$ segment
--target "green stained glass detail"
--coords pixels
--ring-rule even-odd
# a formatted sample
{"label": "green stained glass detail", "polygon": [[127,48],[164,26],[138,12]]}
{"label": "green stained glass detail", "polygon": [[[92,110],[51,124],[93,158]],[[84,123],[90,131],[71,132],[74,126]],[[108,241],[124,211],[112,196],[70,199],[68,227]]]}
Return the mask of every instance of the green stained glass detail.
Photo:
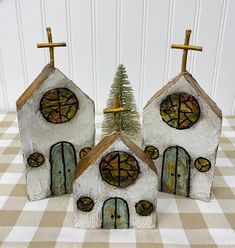
{"label": "green stained glass detail", "polygon": [[41,100],[40,105],[41,112],[43,116],[47,121],[55,124],[64,123],[70,121],[75,115],[79,107],[79,103],[74,93],[69,90],[70,89],[64,88],[57,88],[48,91],[44,94]]}
{"label": "green stained glass detail", "polygon": [[29,156],[27,160],[28,165],[30,165],[32,167],[38,167],[43,164],[45,160],[43,155],[41,153],[35,152]]}
{"label": "green stained glass detail", "polygon": [[208,159],[201,157],[200,157],[196,159],[194,165],[197,170],[201,172],[205,172],[209,171],[211,167],[211,163]]}
{"label": "green stained glass detail", "polygon": [[103,157],[100,163],[99,167],[101,175],[103,180],[109,184],[117,187],[124,188],[132,184],[137,179],[139,172],[139,168],[137,160],[131,154],[124,152],[115,151],[110,153]]}
{"label": "green stained glass detail", "polygon": [[137,204],[136,202],[135,208],[137,213],[141,216],[146,216],[150,215],[153,211],[154,210],[154,206],[151,202],[144,200],[139,201]]}
{"label": "green stained glass detail", "polygon": [[145,152],[148,157],[153,160],[158,158],[159,157],[159,153],[158,149],[154,146],[146,146],[145,148]]}
{"label": "green stained glass detail", "polygon": [[86,147],[82,149],[81,150],[79,154],[80,159],[84,158],[87,154],[88,153],[90,152],[92,148],[90,147]]}
{"label": "green stained glass detail", "polygon": [[77,204],[77,208],[81,211],[85,212],[89,212],[93,209],[94,205],[94,201],[89,197],[82,197],[78,199]]}
{"label": "green stained glass detail", "polygon": [[160,113],[164,122],[165,122],[170,126],[177,129],[186,129],[192,127],[197,121],[200,115],[200,108],[198,103],[196,99],[191,95],[184,93],[178,93],[167,96],[166,98],[161,104],[160,109]]}

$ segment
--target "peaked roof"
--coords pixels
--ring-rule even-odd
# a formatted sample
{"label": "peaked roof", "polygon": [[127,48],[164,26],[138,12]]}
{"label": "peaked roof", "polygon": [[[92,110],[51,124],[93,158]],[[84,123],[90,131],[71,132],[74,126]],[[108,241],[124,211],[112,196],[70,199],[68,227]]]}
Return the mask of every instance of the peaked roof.
{"label": "peaked roof", "polygon": [[53,67],[49,64],[44,67],[44,68],[38,76],[30,85],[18,99],[16,102],[16,107],[18,112],[21,109],[27,101],[39,87],[43,81],[49,77],[50,73],[56,70],[58,70],[57,69]]}
{"label": "peaked roof", "polygon": [[78,163],[76,171],[75,178],[76,179],[91,165],[104,153],[106,149],[112,145],[115,141],[120,140],[140,159],[143,161],[157,174],[157,170],[152,160],[148,158],[144,151],[140,148],[131,140],[127,137],[121,133],[116,131],[106,136]]}
{"label": "peaked roof", "polygon": [[217,116],[218,118],[222,119],[222,112],[215,102],[212,100],[200,86],[195,79],[190,73],[186,71],[187,72],[182,72],[175,77],[158,91],[153,95],[147,103],[144,108],[145,108],[149,105],[156,99],[161,95],[169,90],[173,85],[177,83],[178,80],[182,77],[184,77],[186,80],[194,89],[208,105],[211,109]]}

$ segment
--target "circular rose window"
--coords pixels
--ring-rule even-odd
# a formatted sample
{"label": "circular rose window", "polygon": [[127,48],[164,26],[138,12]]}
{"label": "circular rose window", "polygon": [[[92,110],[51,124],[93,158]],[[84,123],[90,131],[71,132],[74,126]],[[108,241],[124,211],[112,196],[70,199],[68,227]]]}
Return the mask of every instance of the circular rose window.
{"label": "circular rose window", "polygon": [[166,98],[161,104],[160,109],[160,113],[164,122],[165,122],[170,126],[174,128],[182,130],[182,129],[186,129],[192,127],[197,121],[200,115],[200,108],[198,103],[196,99],[192,96],[188,94],[184,93],[177,93],[167,96]]}
{"label": "circular rose window", "polygon": [[100,163],[99,167],[101,175],[103,180],[109,184],[114,186],[124,188],[134,183],[138,176],[139,172],[139,168],[137,160],[133,156],[128,153],[124,152],[115,151],[110,153],[103,157]]}
{"label": "circular rose window", "polygon": [[64,88],[57,88],[48,91],[44,94],[41,100],[40,105],[41,112],[43,116],[47,121],[55,124],[64,123],[70,121],[75,115],[79,107],[79,103],[74,93],[69,90],[70,89]]}

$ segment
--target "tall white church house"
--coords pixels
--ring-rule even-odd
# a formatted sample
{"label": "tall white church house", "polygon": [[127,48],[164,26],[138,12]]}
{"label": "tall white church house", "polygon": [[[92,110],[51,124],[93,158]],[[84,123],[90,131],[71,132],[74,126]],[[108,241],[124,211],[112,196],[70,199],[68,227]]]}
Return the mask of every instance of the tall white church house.
{"label": "tall white church house", "polygon": [[[186,58],[183,57],[182,72],[170,81],[149,100],[143,110],[143,146],[145,150],[154,161],[159,173],[159,190],[165,192],[207,201],[210,200],[216,161],[216,156],[219,143],[222,123],[222,113],[216,104],[205,92],[199,85],[190,73],[186,71]],[[186,41],[182,48],[187,49],[192,49],[188,44],[190,32],[186,30]],[[181,48],[183,45],[172,45],[173,48]],[[195,50],[200,48],[193,46]]]}
{"label": "tall white church house", "polygon": [[[29,200],[37,200],[52,196],[62,195],[68,193],[72,193],[72,186],[77,163],[80,159],[80,154],[94,146],[95,126],[95,115],[94,102],[76,85],[70,80],[60,71],[54,67],[54,55],[51,53],[51,63],[47,65],[39,75],[20,97],[16,103],[21,142],[24,163],[25,167],[27,192]],[[51,48],[55,43],[49,42]],[[50,34],[50,28],[47,33]]]}

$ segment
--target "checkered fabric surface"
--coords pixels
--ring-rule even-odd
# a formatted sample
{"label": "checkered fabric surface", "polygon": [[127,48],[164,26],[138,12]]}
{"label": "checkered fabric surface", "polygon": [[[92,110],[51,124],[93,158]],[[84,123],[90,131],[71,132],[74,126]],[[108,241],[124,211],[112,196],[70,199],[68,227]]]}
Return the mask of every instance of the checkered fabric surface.
{"label": "checkered fabric surface", "polygon": [[[162,193],[158,193],[158,228],[149,230],[96,230],[74,229],[72,215],[73,207],[71,195],[46,199],[40,201],[32,202],[28,201],[26,195],[25,179],[16,114],[15,112],[10,112],[6,114],[0,114],[0,247],[53,247],[112,248],[117,247],[122,248],[126,247],[130,248],[177,247],[235,247],[235,116],[231,116],[224,118],[223,125],[223,130],[218,155],[214,183],[212,200],[208,203],[204,202]],[[97,116],[97,126],[98,140],[100,137],[100,128],[101,116]]]}

